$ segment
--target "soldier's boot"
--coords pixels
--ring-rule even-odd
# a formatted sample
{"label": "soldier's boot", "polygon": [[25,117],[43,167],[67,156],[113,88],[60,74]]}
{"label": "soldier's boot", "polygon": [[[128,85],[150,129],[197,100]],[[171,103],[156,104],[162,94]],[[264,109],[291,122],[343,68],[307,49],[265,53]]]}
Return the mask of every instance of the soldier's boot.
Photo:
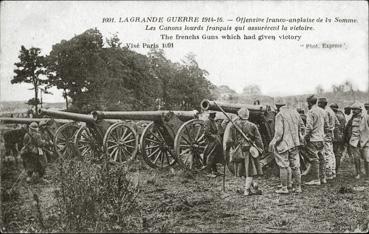
{"label": "soldier's boot", "polygon": [[280,167],[280,178],[282,186],[281,188],[275,191],[276,193],[281,194],[288,194],[289,192],[287,186],[289,177],[288,168],[284,168]]}
{"label": "soldier's boot", "polygon": [[336,178],[336,164],[337,164],[335,155],[333,155],[332,158],[332,174],[333,178]]}
{"label": "soldier's boot", "polygon": [[[287,187],[290,191],[291,190],[293,185],[292,180],[292,169],[289,167],[287,167]],[[276,187],[278,187],[278,189],[283,187],[282,183]]]}
{"label": "soldier's boot", "polygon": [[294,180],[294,187],[292,191],[296,193],[300,193],[302,192],[301,185],[301,175],[300,168],[296,167],[297,168],[291,168],[292,173]]}
{"label": "soldier's boot", "polygon": [[287,170],[287,188],[290,189],[291,189],[293,185],[292,178],[292,171],[291,167],[288,167]]}
{"label": "soldier's boot", "polygon": [[326,165],[325,160],[323,155],[319,155],[319,167],[318,165],[319,171],[319,177],[321,184],[325,184],[327,183],[326,180]]}
{"label": "soldier's boot", "polygon": [[289,194],[289,190],[288,190],[287,186],[283,186],[283,187],[275,191],[277,194]]}
{"label": "soldier's boot", "polygon": [[342,155],[336,155],[336,168],[335,166],[336,176],[338,174],[341,162]]}
{"label": "soldier's boot", "polygon": [[361,164],[360,159],[355,159],[355,174],[356,172],[355,177],[355,179],[359,179],[362,177],[360,176],[361,172],[360,174]]}
{"label": "soldier's boot", "polygon": [[251,188],[253,180],[253,178],[251,177],[246,177],[245,184],[244,194],[245,196],[249,196],[252,195]]}
{"label": "soldier's boot", "polygon": [[320,172],[319,165],[317,161],[312,161],[311,163],[311,167],[310,171],[312,175],[313,179],[310,181],[309,182],[305,182],[305,185],[321,185],[320,176]]}

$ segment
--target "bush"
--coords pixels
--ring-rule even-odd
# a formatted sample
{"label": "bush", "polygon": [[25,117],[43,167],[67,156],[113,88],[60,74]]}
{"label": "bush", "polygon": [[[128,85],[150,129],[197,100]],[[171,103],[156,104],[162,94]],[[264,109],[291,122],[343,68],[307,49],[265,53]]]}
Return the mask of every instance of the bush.
{"label": "bush", "polygon": [[79,161],[75,159],[69,160],[61,160],[59,163],[59,174],[58,178],[60,187],[55,194],[57,201],[57,205],[59,212],[59,223],[63,231],[72,232],[85,232],[122,231],[126,231],[128,227],[127,217],[137,212],[135,199],[139,192],[137,186],[132,183],[128,177],[128,170],[122,165],[116,165],[112,166],[106,163],[102,165],[92,163],[88,161]]}

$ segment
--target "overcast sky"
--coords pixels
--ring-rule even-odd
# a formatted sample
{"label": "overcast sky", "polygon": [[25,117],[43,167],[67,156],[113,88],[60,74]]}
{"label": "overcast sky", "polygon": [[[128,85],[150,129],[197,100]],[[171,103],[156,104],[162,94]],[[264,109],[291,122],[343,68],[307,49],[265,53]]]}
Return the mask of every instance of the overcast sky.
{"label": "overcast sky", "polygon": [[[132,23],[102,23],[102,17],[114,17],[149,16],[200,16],[219,16],[225,19],[234,19],[238,16],[249,17],[307,17],[354,18],[358,20],[357,24],[322,23],[313,25],[315,30],[303,33],[301,41],[279,41],[215,40],[211,41],[199,40],[176,41],[174,49],[165,49],[167,57],[178,63],[188,52],[194,53],[201,68],[209,72],[209,80],[217,85],[227,85],[240,93],[247,84],[256,84],[260,86],[263,93],[270,95],[287,95],[311,93],[319,83],[326,89],[350,79],[360,90],[367,90],[368,82],[368,10],[366,1],[350,1],[315,1],[311,2],[287,1],[223,1],[161,2],[157,1],[147,2],[65,2],[6,2],[2,1],[1,6],[1,101],[14,100],[25,100],[34,96],[30,85],[23,84],[11,85],[10,81],[14,74],[14,63],[18,61],[18,56],[21,44],[27,48],[39,47],[45,55],[50,52],[52,45],[63,40],[68,40],[90,28],[97,27],[106,38],[116,32],[123,43],[135,42],[162,43],[159,36],[163,31],[144,31],[144,24]],[[306,49],[302,44],[329,43],[345,44],[343,49]],[[44,101],[49,102],[63,101],[60,91],[53,90],[54,94],[44,97]],[[299,32],[265,32],[265,34],[283,35],[283,34],[302,35]],[[148,49],[134,49],[140,53],[146,54]],[[231,26],[236,26],[236,22],[230,22]]]}

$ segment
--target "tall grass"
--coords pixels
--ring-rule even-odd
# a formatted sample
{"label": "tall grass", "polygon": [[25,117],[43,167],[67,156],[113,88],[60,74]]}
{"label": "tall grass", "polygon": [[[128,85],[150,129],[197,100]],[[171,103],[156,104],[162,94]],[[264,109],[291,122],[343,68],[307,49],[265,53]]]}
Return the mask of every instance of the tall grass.
{"label": "tall grass", "polygon": [[54,193],[57,200],[57,205],[59,212],[59,223],[62,231],[75,232],[97,232],[120,231],[127,231],[129,227],[129,216],[137,212],[135,199],[139,192],[137,184],[133,184],[129,178],[126,166],[122,165],[111,165],[106,161],[101,164],[96,164],[89,161],[81,161],[77,159],[72,159],[66,160],[60,159],[59,164],[59,172],[58,179],[59,189]]}

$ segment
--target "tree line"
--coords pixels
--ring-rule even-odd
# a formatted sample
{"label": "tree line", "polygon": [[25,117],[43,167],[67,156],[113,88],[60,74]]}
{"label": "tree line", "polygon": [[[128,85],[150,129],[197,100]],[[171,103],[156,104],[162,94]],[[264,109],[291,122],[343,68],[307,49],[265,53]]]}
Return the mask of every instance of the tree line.
{"label": "tree line", "polygon": [[16,68],[11,83],[30,83],[34,92],[34,98],[28,100],[28,104],[34,106],[36,113],[41,102],[40,93],[47,94],[51,86],[62,90],[67,109],[75,112],[88,113],[94,110],[138,110],[177,109],[184,110],[197,109],[201,100],[205,98],[213,98],[212,90],[216,88],[207,78],[209,72],[200,68],[193,53],[188,53],[180,63],[173,62],[166,57],[163,50],[152,50],[146,55],[142,55],[123,46],[116,34],[105,40],[98,29],[94,28],[75,36],[69,40],[64,40],[53,45],[49,54],[42,56],[40,48],[33,48],[28,49],[22,46],[18,57],[19,61],[15,63]]}

